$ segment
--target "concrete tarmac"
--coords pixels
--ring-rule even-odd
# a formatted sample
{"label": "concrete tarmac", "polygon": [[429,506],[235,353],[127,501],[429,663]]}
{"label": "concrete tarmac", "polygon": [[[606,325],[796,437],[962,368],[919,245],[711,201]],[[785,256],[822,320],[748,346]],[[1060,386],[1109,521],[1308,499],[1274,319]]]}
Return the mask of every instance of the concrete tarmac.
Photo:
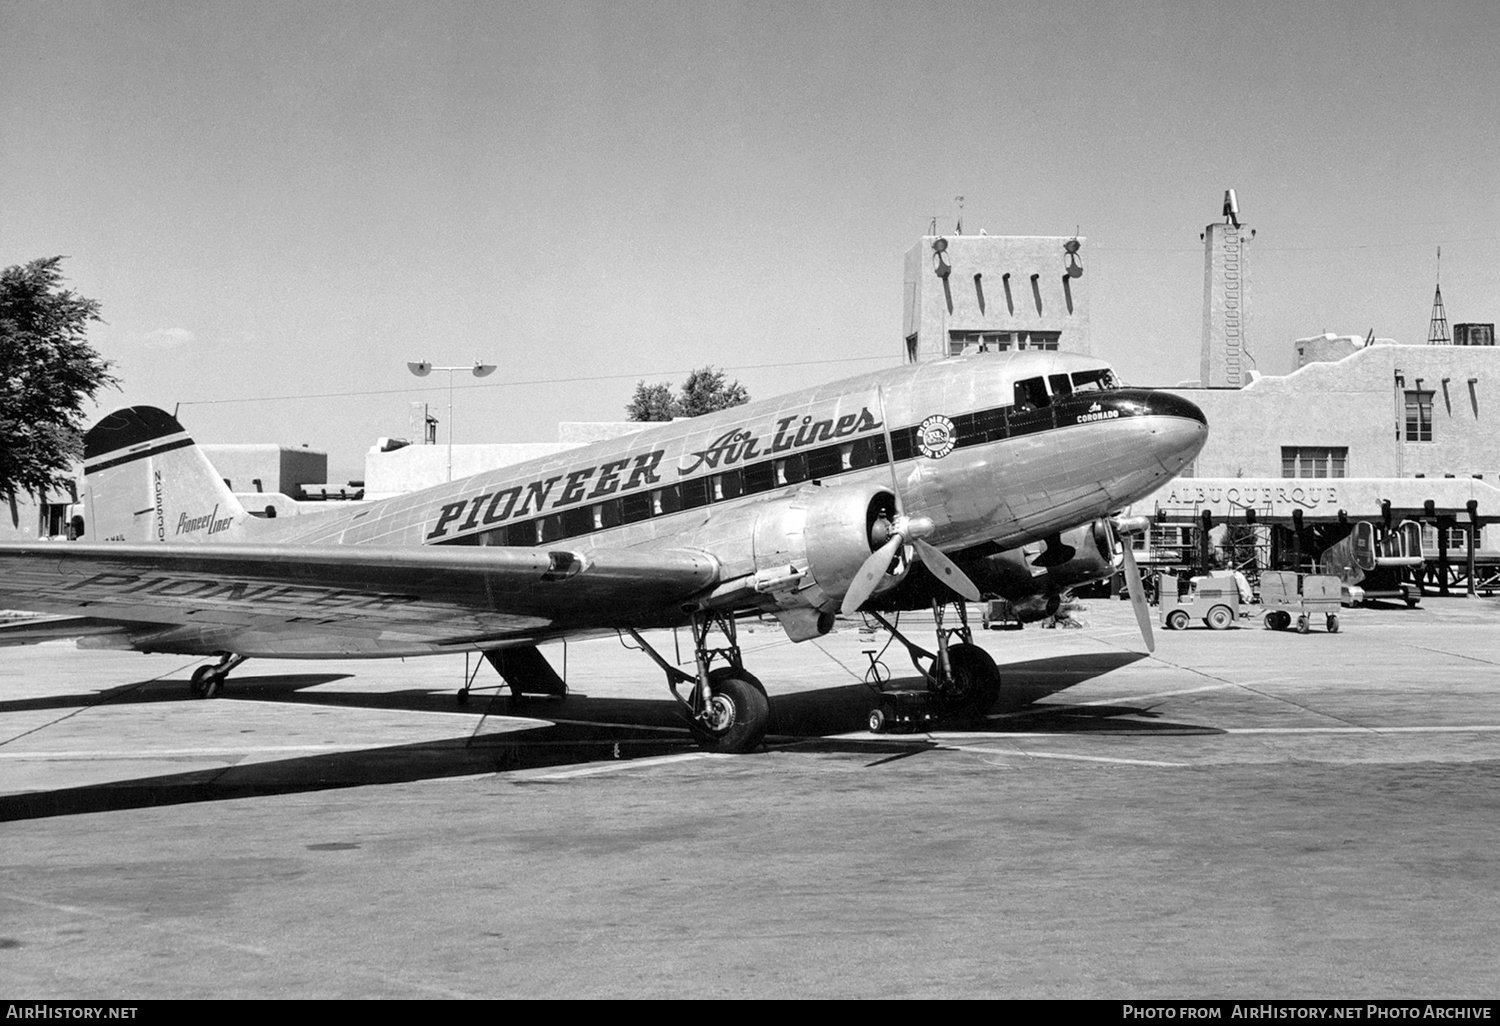
{"label": "concrete tarmac", "polygon": [[[743,997],[1496,998],[1500,984],[1500,602],[1482,598],[1343,612],[1341,633],[1269,633],[1248,621],[1231,631],[1157,631],[1157,654],[1144,658],[1127,603],[1090,599],[1079,629],[975,632],[1005,674],[1006,694],[992,718],[907,736],[867,733],[866,650],[884,642],[848,623],[819,641],[792,646],[773,624],[742,633],[746,664],[771,692],[776,731],[761,754],[707,757],[690,744],[656,666],[614,639],[568,645],[569,700],[456,704],[465,660],[246,662],[214,701],[187,695],[194,658],[79,651],[64,643],[0,650],[0,998],[126,999],[253,997]],[[905,618],[913,639],[931,645],[930,618]],[[913,673],[896,645],[882,657],[899,678]]]}

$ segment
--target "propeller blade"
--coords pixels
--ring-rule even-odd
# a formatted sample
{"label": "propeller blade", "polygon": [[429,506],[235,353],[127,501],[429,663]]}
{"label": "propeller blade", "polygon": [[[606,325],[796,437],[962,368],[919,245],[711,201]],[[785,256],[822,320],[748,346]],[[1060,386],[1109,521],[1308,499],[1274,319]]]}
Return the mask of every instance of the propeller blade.
{"label": "propeller blade", "polygon": [[934,575],[953,591],[969,601],[977,601],[981,598],[979,590],[968,576],[941,551],[921,538],[917,538],[912,541],[921,560]]}
{"label": "propeller blade", "polygon": [[884,577],[892,559],[904,540],[900,533],[894,533],[883,545],[869,556],[861,566],[843,600],[840,611],[845,615],[851,615],[868,600]]}
{"label": "propeller blade", "polygon": [[1151,615],[1145,595],[1139,571],[1133,553],[1133,548],[1129,535],[1120,535],[1127,588],[1148,655],[1154,652],[1154,639],[1151,624]]}

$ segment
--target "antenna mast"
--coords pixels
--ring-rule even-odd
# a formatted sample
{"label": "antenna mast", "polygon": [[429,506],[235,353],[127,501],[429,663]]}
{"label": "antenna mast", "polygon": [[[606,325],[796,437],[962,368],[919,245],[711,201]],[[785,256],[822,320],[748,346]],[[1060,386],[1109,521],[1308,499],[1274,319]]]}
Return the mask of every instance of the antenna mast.
{"label": "antenna mast", "polygon": [[1428,345],[1452,345],[1451,338],[1440,287],[1440,271],[1441,249],[1438,246],[1437,255],[1438,262],[1437,279],[1437,284],[1430,322]]}

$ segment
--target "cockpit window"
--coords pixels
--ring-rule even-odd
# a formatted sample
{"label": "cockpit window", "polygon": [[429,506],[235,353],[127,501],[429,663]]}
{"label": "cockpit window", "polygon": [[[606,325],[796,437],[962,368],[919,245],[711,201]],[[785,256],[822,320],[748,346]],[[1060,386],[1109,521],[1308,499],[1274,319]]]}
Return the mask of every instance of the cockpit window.
{"label": "cockpit window", "polygon": [[1070,395],[1073,390],[1067,373],[1049,375],[1048,380],[1052,397],[1060,397]]}
{"label": "cockpit window", "polygon": [[1014,408],[1019,412],[1043,408],[1049,406],[1049,399],[1043,378],[1037,377],[1016,382],[1014,389]]}
{"label": "cockpit window", "polygon": [[1084,392],[1106,390],[1119,387],[1119,383],[1110,369],[1106,368],[1077,372],[1072,373],[1072,387],[1074,392]]}

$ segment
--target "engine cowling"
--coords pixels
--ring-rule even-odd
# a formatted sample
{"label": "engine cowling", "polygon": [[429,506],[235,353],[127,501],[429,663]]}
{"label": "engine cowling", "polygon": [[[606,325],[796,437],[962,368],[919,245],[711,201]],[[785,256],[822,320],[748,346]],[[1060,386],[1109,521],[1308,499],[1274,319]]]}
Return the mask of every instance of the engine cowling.
{"label": "engine cowling", "polygon": [[1116,572],[1115,534],[1107,520],[1098,520],[1060,534],[1061,550],[1040,541],[986,556],[976,577],[982,588],[1009,600],[1022,620],[1039,619],[1056,612],[1061,595],[1070,587],[1106,579]]}
{"label": "engine cowling", "polygon": [[813,488],[806,488],[787,499],[764,508],[755,519],[753,534],[756,591],[762,592],[793,641],[824,635],[832,627],[834,615],[864,562],[883,539],[875,540],[876,523],[893,517],[896,506],[891,491],[877,488]]}

